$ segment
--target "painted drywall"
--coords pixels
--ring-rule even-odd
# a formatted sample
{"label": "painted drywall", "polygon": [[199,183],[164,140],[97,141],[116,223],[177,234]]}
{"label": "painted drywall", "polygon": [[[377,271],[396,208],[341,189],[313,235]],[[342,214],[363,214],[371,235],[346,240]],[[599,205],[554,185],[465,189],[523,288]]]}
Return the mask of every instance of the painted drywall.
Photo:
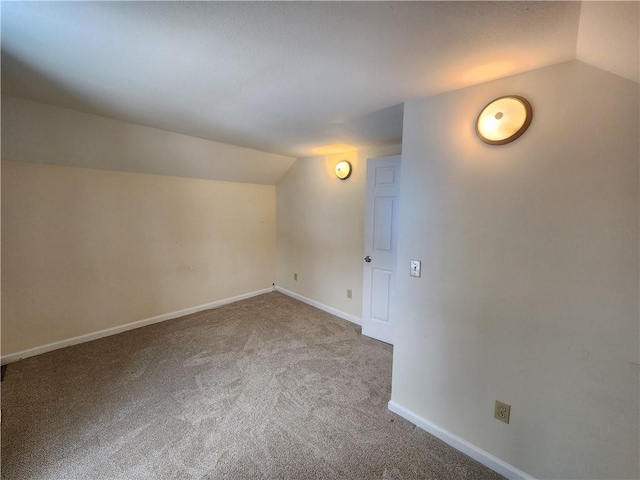
{"label": "painted drywall", "polygon": [[[408,265],[411,258],[422,260],[422,279],[399,275],[396,341],[394,348],[392,399],[396,404],[537,478],[639,478],[639,473],[639,158],[639,84],[575,61],[405,104],[398,265]],[[474,121],[480,109],[493,98],[507,94],[521,94],[533,103],[533,121],[528,131],[514,143],[499,147],[484,145],[474,135]],[[495,399],[511,404],[511,421],[508,425],[492,418]]]}
{"label": "painted drywall", "polygon": [[2,160],[27,162],[183,177],[210,179],[224,181],[275,185],[295,160],[295,158],[272,154],[111,119],[10,96],[2,94]]}
{"label": "painted drywall", "polygon": [[[364,215],[367,159],[400,153],[400,145],[361,150],[297,160],[277,186],[277,286],[349,315],[361,318],[362,304],[362,265],[364,253]],[[344,181],[337,178],[334,171],[335,165],[342,160],[349,160],[353,168],[351,176]],[[352,299],[347,298],[347,288],[353,291]],[[297,282],[293,277],[294,273],[298,274]]]}
{"label": "painted drywall", "polygon": [[582,1],[581,6],[580,19],[576,50],[576,58],[581,61],[619,75],[636,82],[640,81],[640,1]]}
{"label": "painted drywall", "polygon": [[338,141],[361,146],[398,143],[401,139],[401,119],[387,109],[409,99],[439,93],[574,58],[580,10],[580,2],[241,2],[225,1],[173,2],[2,2],[2,88],[4,93],[135,123],[295,157],[321,155],[315,149]]}
{"label": "painted drywall", "polygon": [[2,355],[6,355],[137,321],[271,287],[275,273],[275,186],[234,183],[2,161]]}

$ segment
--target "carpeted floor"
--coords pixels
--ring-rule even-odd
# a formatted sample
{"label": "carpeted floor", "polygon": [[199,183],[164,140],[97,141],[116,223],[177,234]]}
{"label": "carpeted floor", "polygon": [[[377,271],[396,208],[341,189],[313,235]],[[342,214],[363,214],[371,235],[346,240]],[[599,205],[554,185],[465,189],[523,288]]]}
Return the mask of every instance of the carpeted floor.
{"label": "carpeted floor", "polygon": [[360,335],[359,327],[283,295],[273,293],[9,364],[2,387],[2,478],[11,479],[301,479],[496,479],[503,478],[387,410],[391,386],[392,347]]}

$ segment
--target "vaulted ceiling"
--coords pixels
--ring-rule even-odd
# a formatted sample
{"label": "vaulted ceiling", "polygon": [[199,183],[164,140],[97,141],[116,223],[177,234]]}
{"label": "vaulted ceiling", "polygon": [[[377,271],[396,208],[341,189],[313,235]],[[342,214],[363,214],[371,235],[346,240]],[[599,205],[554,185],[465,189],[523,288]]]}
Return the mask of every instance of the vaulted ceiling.
{"label": "vaulted ceiling", "polygon": [[[407,100],[448,91],[544,66],[580,58],[638,82],[638,3],[599,5],[593,2],[526,2],[26,2],[2,2],[2,93],[139,124],[292,157],[303,157],[358,147],[400,143],[402,132],[402,103]],[[617,53],[612,60],[607,42],[613,42]]]}

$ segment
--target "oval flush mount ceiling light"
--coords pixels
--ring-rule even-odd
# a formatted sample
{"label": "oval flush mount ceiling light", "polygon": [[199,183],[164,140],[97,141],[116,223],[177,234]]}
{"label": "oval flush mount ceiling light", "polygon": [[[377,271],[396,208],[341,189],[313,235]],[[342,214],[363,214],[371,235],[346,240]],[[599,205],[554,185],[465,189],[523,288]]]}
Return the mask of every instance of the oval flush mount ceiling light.
{"label": "oval flush mount ceiling light", "polygon": [[335,169],[335,173],[338,178],[342,180],[345,180],[351,175],[352,169],[350,162],[343,160],[336,165]]}
{"label": "oval flush mount ceiling light", "polygon": [[495,99],[485,106],[478,116],[476,123],[476,132],[479,138],[484,142],[491,145],[501,145],[509,143],[515,140],[525,132],[531,123],[532,115],[532,109],[530,104],[524,97],[515,96],[506,96]]}

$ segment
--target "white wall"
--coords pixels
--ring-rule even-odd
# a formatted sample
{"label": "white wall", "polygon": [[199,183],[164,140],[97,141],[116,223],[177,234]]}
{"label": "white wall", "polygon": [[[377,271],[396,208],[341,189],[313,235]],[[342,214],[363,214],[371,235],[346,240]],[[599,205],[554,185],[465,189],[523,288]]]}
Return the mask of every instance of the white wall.
{"label": "white wall", "polygon": [[[400,153],[400,146],[390,146],[302,159],[297,160],[277,186],[277,285],[281,287],[349,315],[361,318],[362,302],[362,270],[364,251],[364,215],[367,159]],[[349,160],[353,165],[352,175],[345,181],[339,180],[334,173],[335,165],[342,160]],[[347,288],[353,291],[353,299],[347,299]],[[293,280],[293,273],[298,273],[298,281]]]}
{"label": "white wall", "polygon": [[581,5],[579,29],[576,47],[576,59],[636,82],[640,81],[640,40],[639,36],[640,22],[640,1],[582,1]]}
{"label": "white wall", "polygon": [[[639,85],[576,61],[469,88],[406,103],[404,120],[399,265],[408,265],[410,257],[423,260],[422,279],[398,276],[398,325],[394,350],[392,400],[410,411],[538,478],[639,478],[639,185]],[[530,128],[517,142],[501,147],[486,146],[474,136],[473,125],[479,110],[492,99],[505,94],[521,94],[531,101],[535,114]],[[495,399],[512,404],[509,426],[492,418]]]}
{"label": "white wall", "polygon": [[272,287],[275,274],[275,186],[234,183],[2,161],[2,355],[6,356],[29,349],[164,314]]}
{"label": "white wall", "polygon": [[275,185],[295,160],[291,157],[267,153],[111,119],[10,96],[2,95],[2,159],[6,160],[122,171],[237,182]]}

